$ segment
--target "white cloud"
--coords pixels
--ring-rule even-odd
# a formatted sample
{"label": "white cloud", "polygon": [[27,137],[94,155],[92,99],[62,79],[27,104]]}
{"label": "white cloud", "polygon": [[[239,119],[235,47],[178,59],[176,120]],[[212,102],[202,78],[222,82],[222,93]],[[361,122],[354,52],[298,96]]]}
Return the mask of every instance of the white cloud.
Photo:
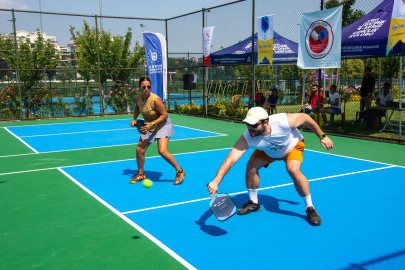
{"label": "white cloud", "polygon": [[0,0],[0,8],[7,9],[11,9],[26,10],[31,8],[22,1],[10,0]]}

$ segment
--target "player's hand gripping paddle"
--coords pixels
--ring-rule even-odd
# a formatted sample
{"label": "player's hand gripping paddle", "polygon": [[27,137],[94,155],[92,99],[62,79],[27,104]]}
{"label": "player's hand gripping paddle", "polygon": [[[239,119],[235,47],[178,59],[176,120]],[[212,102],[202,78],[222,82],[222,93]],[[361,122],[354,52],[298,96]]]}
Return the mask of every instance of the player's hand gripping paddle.
{"label": "player's hand gripping paddle", "polygon": [[144,119],[137,119],[136,123],[136,127],[139,133],[142,134],[146,134],[146,132],[144,132],[141,128],[144,126],[146,126],[145,121]]}
{"label": "player's hand gripping paddle", "polygon": [[237,208],[233,201],[229,195],[225,193],[216,193],[212,198],[209,203],[210,208],[218,220],[219,221],[224,221],[228,219],[233,216],[236,212]]}

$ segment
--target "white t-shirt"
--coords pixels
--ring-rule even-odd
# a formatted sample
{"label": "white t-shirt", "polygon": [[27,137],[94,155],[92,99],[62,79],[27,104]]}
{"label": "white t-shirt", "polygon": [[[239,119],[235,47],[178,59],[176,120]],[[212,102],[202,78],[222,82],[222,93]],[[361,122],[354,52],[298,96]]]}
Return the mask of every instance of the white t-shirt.
{"label": "white t-shirt", "polygon": [[385,102],[389,101],[393,101],[394,99],[393,93],[391,92],[390,92],[385,96],[384,97],[384,92],[381,92],[379,95],[380,100],[380,104],[385,105]]}
{"label": "white t-shirt", "polygon": [[341,106],[341,102],[340,95],[336,92],[332,94],[331,94],[329,98],[329,101],[330,99],[331,103],[334,103],[336,100],[337,98],[339,102],[338,101],[338,105],[331,105],[332,107],[339,108],[340,110]]}
{"label": "white t-shirt", "polygon": [[258,136],[252,137],[247,129],[243,134],[250,148],[258,149],[265,152],[269,157],[276,158],[283,158],[295,147],[297,143],[303,139],[303,137],[298,129],[291,130],[288,123],[287,115],[284,113],[269,115],[269,122],[271,129],[271,134],[267,136]]}

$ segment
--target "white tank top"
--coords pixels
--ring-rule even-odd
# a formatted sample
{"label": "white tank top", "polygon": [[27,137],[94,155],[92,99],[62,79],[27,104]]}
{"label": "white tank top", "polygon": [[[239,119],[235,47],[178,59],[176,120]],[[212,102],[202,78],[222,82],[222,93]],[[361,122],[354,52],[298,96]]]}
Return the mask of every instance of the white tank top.
{"label": "white tank top", "polygon": [[269,116],[269,122],[271,129],[271,134],[267,136],[258,136],[252,137],[247,129],[243,134],[250,148],[258,149],[265,152],[269,157],[276,158],[283,158],[295,147],[297,143],[303,139],[303,137],[298,129],[291,130],[288,123],[287,115],[284,113],[280,113]]}

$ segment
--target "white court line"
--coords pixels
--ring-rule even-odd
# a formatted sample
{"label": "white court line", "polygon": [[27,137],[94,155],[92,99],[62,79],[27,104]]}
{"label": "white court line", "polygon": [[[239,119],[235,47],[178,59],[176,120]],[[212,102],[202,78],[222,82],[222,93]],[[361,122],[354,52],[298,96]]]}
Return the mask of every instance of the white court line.
{"label": "white court line", "polygon": [[172,125],[175,126],[186,128],[195,130],[199,131],[208,132],[216,134],[220,134],[225,135],[225,134],[215,132],[203,130],[194,128],[187,127],[178,125]]}
{"label": "white court line", "polygon": [[[104,148],[122,146],[132,145],[136,145],[139,143],[135,143],[131,144],[124,144],[105,146],[96,147],[82,148],[65,150],[61,150],[44,152],[29,153],[25,154],[10,155],[4,156],[0,156],[0,158],[11,157],[28,155],[39,154],[43,154],[54,153],[71,151],[84,150],[89,149]],[[201,139],[217,137],[224,136],[229,136],[226,134],[222,134],[224,135],[220,135],[205,137],[201,137],[191,138],[179,139],[169,140],[172,141],[190,140],[197,139]],[[194,153],[192,152],[187,152],[190,153]]]}
{"label": "white court line", "polygon": [[15,135],[15,134],[5,127],[3,128],[15,137],[29,148],[36,153],[38,153],[38,151],[36,150],[24,141],[19,137]]}
{"label": "white court line", "polygon": [[[101,164],[112,163],[125,161],[136,160],[136,158],[132,159],[127,159],[112,161],[98,162],[94,163],[82,164],[67,166],[62,167],[64,168],[76,167],[81,166],[94,165]],[[50,168],[38,169],[22,171],[13,172],[5,173],[0,173],[0,176],[4,175],[15,174],[30,172],[34,172],[39,171],[56,169],[60,167],[52,167]],[[189,152],[184,153],[172,154],[175,156],[180,155],[198,153],[215,151],[224,150],[230,149],[228,148],[224,148],[222,149],[205,150],[201,151]],[[157,158],[162,156],[158,155],[158,156],[145,157],[148,159],[153,158]]]}
{"label": "white court line", "polygon": [[[207,200],[211,199],[209,197],[205,198],[188,201],[177,203],[160,206],[142,209],[124,212],[120,213],[124,215],[128,214],[145,211],[162,208],[179,205],[186,204],[199,201]],[[380,170],[392,168],[396,167],[398,167],[394,165],[386,167],[360,171],[349,173],[342,174],[325,177],[308,180],[308,182],[316,181],[333,178],[350,175],[363,173],[367,172]],[[272,189],[274,188],[292,185],[295,183],[289,183],[285,184],[274,186],[257,189],[259,190],[263,190]],[[227,194],[231,196],[241,194],[248,193],[248,191],[244,191],[240,192]]]}
{"label": "white court line", "polygon": [[194,267],[165,245],[142,228],[138,225],[122,214],[109,204],[103,200],[91,191],[84,186],[79,182],[67,173],[61,168],[59,166],[58,170],[71,180],[89,194],[109,209],[140,232],[156,244],[174,258],[182,264],[189,269],[197,269]]}
{"label": "white court line", "polygon": [[24,136],[20,136],[20,138],[31,137],[36,137],[53,136],[64,135],[77,134],[86,133],[103,132],[116,131],[120,130],[124,130],[135,129],[133,128],[125,128],[123,129],[116,129],[104,130],[86,131],[78,132],[64,133],[52,134],[38,135]]}
{"label": "white court line", "polygon": [[133,118],[130,118],[126,119],[122,119],[108,120],[90,121],[77,122],[61,123],[44,124],[32,125],[14,126],[6,126],[9,127],[16,128],[32,126],[43,126],[52,125],[69,124],[79,124],[84,123],[99,122],[116,121],[130,120]]}
{"label": "white court line", "polygon": [[315,150],[305,149],[305,150],[318,153],[329,155],[341,157],[357,160],[370,162],[375,163],[381,164],[384,165],[390,165],[398,167],[405,168],[404,166],[396,165],[380,162],[374,161],[363,159],[357,158],[346,156],[340,155],[329,153],[317,151]]}

